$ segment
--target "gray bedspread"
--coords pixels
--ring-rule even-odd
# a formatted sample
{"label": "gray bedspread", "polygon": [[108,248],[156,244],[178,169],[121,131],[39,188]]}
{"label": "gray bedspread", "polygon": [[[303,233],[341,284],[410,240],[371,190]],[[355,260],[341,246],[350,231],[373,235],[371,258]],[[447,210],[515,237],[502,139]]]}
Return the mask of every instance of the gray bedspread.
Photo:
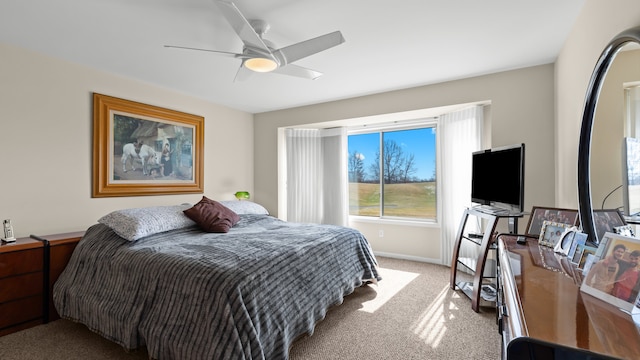
{"label": "gray bedspread", "polygon": [[356,230],[334,226],[288,223],[266,215],[242,215],[240,222],[225,234],[205,233],[194,227],[157,234],[132,242],[122,239],[102,223],[90,227],[74,252],[68,265],[54,286],[54,304],[61,317],[85,324],[91,330],[129,350],[146,345],[151,358],[160,359],[287,359],[290,345],[300,335],[313,332],[315,323],[324,317],[329,307],[342,302],[343,297],[368,280],[379,279],[374,256],[366,239]]}

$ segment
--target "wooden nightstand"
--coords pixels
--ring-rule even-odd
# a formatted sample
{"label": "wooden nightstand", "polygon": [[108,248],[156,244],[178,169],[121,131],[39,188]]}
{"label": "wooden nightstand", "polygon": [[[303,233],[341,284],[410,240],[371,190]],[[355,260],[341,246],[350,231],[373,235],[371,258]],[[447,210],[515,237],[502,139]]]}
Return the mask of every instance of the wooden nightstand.
{"label": "wooden nightstand", "polygon": [[0,243],[0,336],[31,327],[43,323],[45,291],[44,285],[45,271],[45,243],[29,238],[20,238],[12,243]]}

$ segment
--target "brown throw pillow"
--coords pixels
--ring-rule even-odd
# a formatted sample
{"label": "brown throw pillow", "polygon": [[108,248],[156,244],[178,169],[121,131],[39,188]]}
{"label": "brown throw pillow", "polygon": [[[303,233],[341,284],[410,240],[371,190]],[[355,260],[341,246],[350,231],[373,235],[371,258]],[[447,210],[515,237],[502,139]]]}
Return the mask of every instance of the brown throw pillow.
{"label": "brown throw pillow", "polygon": [[240,217],[234,212],[218,202],[203,196],[202,200],[200,201],[192,207],[184,211],[185,215],[198,224],[205,232],[225,233],[239,221]]}

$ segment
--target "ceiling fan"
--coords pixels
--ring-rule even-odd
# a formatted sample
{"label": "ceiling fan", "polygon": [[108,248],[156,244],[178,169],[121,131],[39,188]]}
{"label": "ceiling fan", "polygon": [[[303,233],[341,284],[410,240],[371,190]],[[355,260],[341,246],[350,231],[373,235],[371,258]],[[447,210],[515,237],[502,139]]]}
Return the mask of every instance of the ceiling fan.
{"label": "ceiling fan", "polygon": [[212,52],[217,54],[234,57],[242,60],[234,81],[241,81],[250,77],[253,72],[272,72],[309,79],[316,79],[323,74],[291,63],[338,45],[346,41],[339,30],[314,38],[281,48],[276,49],[270,41],[263,39],[263,35],[270,29],[269,24],[261,20],[247,20],[233,2],[218,0],[214,0],[216,4],[235,32],[243,42],[243,48],[242,53],[237,53],[172,45],[165,45],[165,47]]}

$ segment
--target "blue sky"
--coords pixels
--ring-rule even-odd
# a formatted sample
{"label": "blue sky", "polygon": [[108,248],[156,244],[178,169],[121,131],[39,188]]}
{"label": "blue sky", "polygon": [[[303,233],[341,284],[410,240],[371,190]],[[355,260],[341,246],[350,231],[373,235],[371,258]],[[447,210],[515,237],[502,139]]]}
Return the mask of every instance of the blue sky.
{"label": "blue sky", "polygon": [[[414,154],[417,172],[412,175],[421,179],[431,178],[434,174],[436,150],[436,132],[435,128],[428,128],[424,129],[420,129],[385,132],[385,139],[391,139],[401,146],[405,155]],[[379,133],[364,134],[350,135],[348,145],[349,155],[355,151],[364,155],[365,170],[369,173],[369,169],[371,164],[378,161],[375,156],[379,145]]]}

